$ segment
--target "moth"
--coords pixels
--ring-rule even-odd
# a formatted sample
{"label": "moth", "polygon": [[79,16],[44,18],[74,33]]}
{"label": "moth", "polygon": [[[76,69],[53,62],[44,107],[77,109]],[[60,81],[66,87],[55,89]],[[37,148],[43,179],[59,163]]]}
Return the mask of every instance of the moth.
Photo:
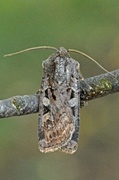
{"label": "moth", "polygon": [[79,118],[80,96],[80,81],[81,79],[80,66],[78,62],[71,58],[67,50],[61,47],[52,55],[48,59],[43,62],[43,70],[44,72],[41,85],[40,94],[39,108],[38,129],[38,140],[39,150],[42,152],[52,152],[56,150],[60,150],[64,152],[72,154],[76,151],[78,146],[79,128],[79,124],[80,116]]}
{"label": "moth", "polygon": [[[89,56],[84,53],[83,52],[71,49],[67,50],[62,47],[58,49],[54,47],[48,46],[41,46],[37,47],[29,48],[28,49],[5,55],[6,56],[10,56],[24,52],[36,49],[51,49],[57,51],[43,62],[43,75],[41,85],[39,92],[40,97],[39,104],[38,130],[38,147],[40,151],[45,153],[49,152],[53,152],[57,150],[67,153],[71,154],[77,151],[78,145],[79,134],[80,116],[80,81],[84,79],[80,71],[80,64],[72,58],[68,52],[73,52],[81,54],[97,64],[99,66],[105,71],[109,73],[106,69],[102,67],[99,63]],[[85,86],[90,92],[91,87],[84,81]]]}

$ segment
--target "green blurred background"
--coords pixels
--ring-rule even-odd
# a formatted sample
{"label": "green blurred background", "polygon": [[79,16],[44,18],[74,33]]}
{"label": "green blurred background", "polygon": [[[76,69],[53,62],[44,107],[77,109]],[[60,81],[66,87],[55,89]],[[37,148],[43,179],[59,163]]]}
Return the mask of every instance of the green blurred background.
{"label": "green blurred background", "polygon": [[[72,48],[81,50],[93,57],[106,68],[110,71],[119,68],[119,0],[113,0],[55,0],[0,0],[0,99],[4,99],[16,95],[32,94],[36,92],[40,86],[42,74],[42,62],[53,52],[48,50],[34,51],[3,59],[3,55],[30,47],[42,45],[49,45],[57,47],[62,46],[66,48]],[[37,124],[38,114],[31,115],[20,117],[13,117],[0,120],[0,180],[50,180],[54,179],[59,180],[113,180],[119,180],[119,112],[118,108],[119,100],[119,95],[115,94],[89,102],[89,106],[81,109],[81,121],[79,145],[78,151],[74,155],[69,155],[59,152],[44,154],[38,151],[37,144]],[[80,62],[82,72],[85,78],[103,73],[96,65],[79,55],[72,54],[72,57],[76,59]]]}

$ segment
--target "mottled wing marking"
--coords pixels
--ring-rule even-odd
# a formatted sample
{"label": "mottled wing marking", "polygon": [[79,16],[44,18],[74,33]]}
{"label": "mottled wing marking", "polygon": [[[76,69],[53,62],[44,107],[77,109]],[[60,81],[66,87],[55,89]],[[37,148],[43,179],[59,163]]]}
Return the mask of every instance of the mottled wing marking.
{"label": "mottled wing marking", "polygon": [[76,151],[78,146],[79,124],[79,118],[80,96],[80,88],[79,65],[77,61],[73,60],[64,48],[59,48],[56,53],[51,56],[46,60],[45,60],[43,64],[44,68],[44,73],[41,86],[40,93],[39,115],[38,126],[38,138],[39,150],[42,152],[52,152],[56,150],[60,150],[64,152],[72,154]]}

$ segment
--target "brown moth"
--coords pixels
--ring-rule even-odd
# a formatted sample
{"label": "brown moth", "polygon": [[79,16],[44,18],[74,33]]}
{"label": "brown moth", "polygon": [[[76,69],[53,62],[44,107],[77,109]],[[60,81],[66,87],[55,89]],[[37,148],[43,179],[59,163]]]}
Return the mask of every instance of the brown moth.
{"label": "brown moth", "polygon": [[[97,64],[101,68],[105,71],[109,73],[115,78],[115,76],[109,72],[96,61],[91,57],[84,53],[80,51],[72,49],[67,50],[62,47],[58,49],[54,47],[48,46],[37,46],[39,47],[34,47],[26,49],[13,53],[4,56],[10,56],[28,51],[40,49],[51,49],[57,51],[43,62],[43,68],[44,72],[41,85],[41,89],[39,91],[40,98],[39,103],[39,107],[38,130],[38,144],[40,152],[53,152],[56,150],[60,150],[66,153],[72,154],[76,151],[78,147],[79,129],[79,124],[80,116],[79,118],[80,100],[80,81],[84,79],[81,74],[80,69],[80,65],[78,62],[71,58],[68,52],[72,52],[80,54],[84,56]],[[92,88],[84,81],[83,81],[86,91],[90,91]],[[81,102],[82,103],[86,104],[85,102]]]}
{"label": "brown moth", "polygon": [[71,58],[67,50],[63,48],[59,48],[56,52],[43,62],[43,68],[44,72],[41,85],[40,94],[39,108],[38,131],[38,140],[39,150],[42,152],[52,152],[56,150],[60,150],[64,152],[72,154],[76,151],[78,146],[79,126],[79,121],[80,93],[80,81],[82,77],[79,68],[80,66],[78,62]]}

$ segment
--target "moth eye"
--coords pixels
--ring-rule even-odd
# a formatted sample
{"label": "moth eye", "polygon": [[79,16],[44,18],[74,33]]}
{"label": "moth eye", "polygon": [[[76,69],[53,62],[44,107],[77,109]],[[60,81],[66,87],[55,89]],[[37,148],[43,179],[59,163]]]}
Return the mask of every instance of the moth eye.
{"label": "moth eye", "polygon": [[80,64],[79,62],[76,66],[76,69],[80,69]]}

